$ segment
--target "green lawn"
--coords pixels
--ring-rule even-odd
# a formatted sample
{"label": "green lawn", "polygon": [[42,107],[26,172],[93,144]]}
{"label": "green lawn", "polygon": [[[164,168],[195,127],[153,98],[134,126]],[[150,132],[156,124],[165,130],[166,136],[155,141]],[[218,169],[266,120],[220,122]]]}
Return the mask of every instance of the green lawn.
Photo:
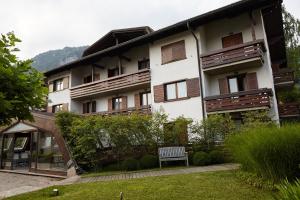
{"label": "green lawn", "polygon": [[10,198],[8,199],[15,200],[27,199],[34,200],[50,199],[61,200],[88,200],[92,199],[99,200],[108,200],[119,199],[120,192],[123,192],[126,200],[172,200],[176,199],[185,200],[203,199],[207,200],[211,199],[216,200],[251,200],[256,199],[267,200],[272,199],[272,193],[269,191],[261,190],[245,184],[235,177],[234,171],[226,171],[222,172],[214,172],[180,175],[157,177],[151,177],[139,179],[125,180],[105,182],[78,184],[67,186],[62,186],[54,187],[59,189],[61,195],[57,197],[51,197],[50,195],[53,187],[39,191],[18,196]]}

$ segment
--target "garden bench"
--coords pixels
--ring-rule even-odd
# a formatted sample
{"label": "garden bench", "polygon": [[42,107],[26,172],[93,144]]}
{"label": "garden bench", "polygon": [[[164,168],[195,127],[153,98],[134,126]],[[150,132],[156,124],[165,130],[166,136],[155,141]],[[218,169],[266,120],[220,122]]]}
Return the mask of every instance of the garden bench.
{"label": "garden bench", "polygon": [[165,147],[159,148],[158,153],[159,157],[159,161],[160,167],[161,169],[161,165],[162,161],[170,161],[185,160],[186,162],[186,166],[189,166],[188,157],[188,153],[185,151],[185,147],[181,147],[177,146],[179,147]]}

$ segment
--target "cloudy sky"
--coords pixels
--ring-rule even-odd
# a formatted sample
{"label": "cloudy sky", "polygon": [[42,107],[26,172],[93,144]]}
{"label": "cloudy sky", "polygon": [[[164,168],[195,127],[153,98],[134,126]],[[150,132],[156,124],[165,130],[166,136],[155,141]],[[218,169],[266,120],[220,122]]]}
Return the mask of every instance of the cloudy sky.
{"label": "cloudy sky", "polygon": [[[59,49],[68,46],[75,46],[90,45],[111,29],[123,28],[148,25],[155,30],[214,9],[238,1],[236,0],[135,0],[0,0],[1,5],[0,20],[0,33],[6,33],[12,31],[23,41],[19,46],[21,50],[19,57],[23,59],[27,58],[31,58],[39,53],[54,49]],[[284,0],[284,3],[289,11],[300,19],[300,0]]]}

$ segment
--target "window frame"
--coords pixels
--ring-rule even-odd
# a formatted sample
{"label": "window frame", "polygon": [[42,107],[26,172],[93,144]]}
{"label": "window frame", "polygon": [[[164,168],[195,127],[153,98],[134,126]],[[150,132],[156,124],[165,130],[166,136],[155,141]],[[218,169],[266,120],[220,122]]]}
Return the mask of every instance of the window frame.
{"label": "window frame", "polygon": [[[140,95],[140,105],[141,107],[150,106],[152,104],[151,97],[152,99],[151,92],[152,91],[148,91],[146,92],[141,92]],[[147,101],[145,105],[142,103],[144,103],[143,100],[143,95],[146,95],[146,101]]]}
{"label": "window frame", "polygon": [[[161,46],[161,64],[163,65],[174,62],[186,59],[187,58],[186,53],[186,49],[185,40],[181,40],[179,41],[173,42],[169,44]],[[183,50],[184,48],[183,55],[181,57],[175,58],[174,57],[174,47],[177,47],[175,46],[179,44],[182,43],[183,45]],[[172,57],[170,60],[164,61],[164,51],[169,51],[167,50],[171,51]],[[170,48],[172,49],[169,49]]]}
{"label": "window frame", "polygon": [[[62,111],[63,111],[63,104],[55,104],[57,105],[53,105],[52,108],[52,113],[56,113]],[[58,106],[59,108],[59,109],[57,112],[56,109]]]}
{"label": "window frame", "polygon": [[[63,79],[64,78],[59,78],[61,79],[57,79],[53,81],[53,92],[61,91],[64,90]],[[61,87],[57,88],[58,84],[56,83],[60,82],[59,86]]]}
{"label": "window frame", "polygon": [[[114,111],[118,111],[122,109],[123,98],[121,97],[116,97],[112,98],[112,110]],[[117,110],[115,106],[115,99],[116,100],[118,100],[118,102],[117,101],[116,104],[117,102],[119,106],[119,107]]]}
{"label": "window frame", "polygon": [[[107,69],[107,77],[110,78],[115,77],[120,75],[119,72],[119,68],[118,67],[114,67],[116,68]],[[110,76],[110,71],[114,71],[114,74],[116,71],[116,74],[112,76]]]}
{"label": "window frame", "polygon": [[[237,75],[227,76],[228,88],[229,94],[241,92],[246,90],[246,82],[245,84],[246,78],[246,74],[239,74]],[[233,79],[235,78],[236,79],[237,87],[238,91],[236,92],[231,92],[230,81],[228,80]],[[242,82],[242,88],[241,90],[241,85],[240,85]]]}
{"label": "window frame", "polygon": [[[178,81],[172,82],[164,84],[164,100],[167,101],[174,101],[181,100],[189,98],[188,95],[188,91],[187,80],[180,80]],[[184,97],[178,97],[178,83],[182,83],[185,82],[185,86],[186,86],[185,88],[186,92],[186,96]],[[168,95],[167,86],[169,85],[173,85],[171,84],[175,84],[175,94],[176,98],[172,99],[168,99]]]}
{"label": "window frame", "polygon": [[[151,68],[150,67],[150,60],[148,57],[147,59],[139,60],[138,63],[138,70],[143,70]],[[144,66],[141,65],[144,64],[146,63],[146,65]]]}

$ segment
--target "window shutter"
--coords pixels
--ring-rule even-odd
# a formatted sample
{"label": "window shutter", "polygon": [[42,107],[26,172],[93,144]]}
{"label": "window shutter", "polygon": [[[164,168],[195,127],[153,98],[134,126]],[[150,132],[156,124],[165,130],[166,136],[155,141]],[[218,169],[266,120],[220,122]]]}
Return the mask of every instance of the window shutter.
{"label": "window shutter", "polygon": [[49,93],[53,92],[54,86],[53,82],[50,82],[49,85]]}
{"label": "window shutter", "polygon": [[229,92],[228,82],[227,78],[220,78],[222,79],[218,79],[219,83],[219,88],[221,96],[223,94],[228,94]]}
{"label": "window shutter", "polygon": [[138,92],[137,95],[136,93],[134,97],[135,107],[136,109],[140,108],[141,104],[140,94]]}
{"label": "window shutter", "polygon": [[69,88],[69,77],[64,77],[63,80],[63,88],[65,89]]}
{"label": "window shutter", "polygon": [[258,89],[258,84],[256,72],[252,73],[247,73],[246,76],[246,90],[254,90]]}
{"label": "window shutter", "polygon": [[164,64],[170,62],[172,59],[172,50],[171,46],[167,45],[169,46],[164,46],[161,48],[162,60],[162,64]]}
{"label": "window shutter", "polygon": [[177,42],[172,45],[172,60],[179,60],[184,59],[186,58],[185,45],[185,41],[183,40],[178,42]]}
{"label": "window shutter", "polygon": [[127,96],[123,96],[122,99],[121,109],[124,110],[128,109],[127,108]]}
{"label": "window shutter", "polygon": [[112,108],[112,98],[109,98],[108,101],[108,110],[110,113],[113,109]]}
{"label": "window shutter", "polygon": [[96,112],[96,101],[92,101],[92,112]]}
{"label": "window shutter", "polygon": [[191,79],[188,79],[186,83],[187,83],[187,93],[188,97],[196,97],[200,96],[200,87],[199,78],[195,78]]}
{"label": "window shutter", "polygon": [[164,102],[165,98],[164,91],[164,85],[158,85],[153,87],[154,97],[154,102],[157,103]]}
{"label": "window shutter", "polygon": [[222,38],[222,42],[223,48],[225,48],[233,46],[240,44],[244,43],[243,42],[243,38],[242,33],[237,33],[239,34],[235,34],[227,36]]}
{"label": "window shutter", "polygon": [[47,108],[47,112],[50,113],[54,112],[53,111],[53,107],[52,106],[48,106]]}
{"label": "window shutter", "polygon": [[68,103],[64,103],[63,105],[62,103],[62,111],[68,111],[69,110],[68,107]]}

